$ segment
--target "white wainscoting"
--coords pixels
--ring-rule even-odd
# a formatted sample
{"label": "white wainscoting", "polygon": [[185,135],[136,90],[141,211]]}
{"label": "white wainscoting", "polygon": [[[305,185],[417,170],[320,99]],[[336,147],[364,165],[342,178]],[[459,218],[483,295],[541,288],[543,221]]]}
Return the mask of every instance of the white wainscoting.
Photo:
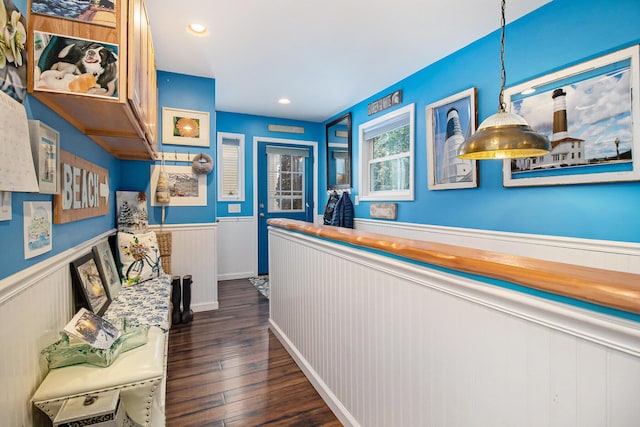
{"label": "white wainscoting", "polygon": [[344,425],[423,427],[531,426],[636,427],[640,418],[640,324],[546,300],[298,233],[272,228],[270,232],[270,322],[273,331],[285,345]]}
{"label": "white wainscoting", "polygon": [[640,274],[640,243],[634,243],[573,238],[554,236],[504,232],[397,222],[362,219],[355,219],[355,229],[414,239],[456,245],[535,258],[625,272]]}
{"label": "white wainscoting", "polygon": [[[217,224],[213,223],[201,224],[163,225],[162,231],[172,231],[172,242],[171,269],[174,276],[192,275],[193,282],[192,289],[192,300],[191,309],[197,312],[218,309],[218,290],[217,283],[218,279],[217,266]],[[160,226],[152,226],[151,230],[160,231]]]}
{"label": "white wainscoting", "polygon": [[2,384],[0,388],[0,424],[8,426],[34,426],[32,407],[30,399],[46,373],[46,364],[40,359],[40,351],[58,339],[59,333],[71,318],[74,313],[70,269],[69,262],[91,251],[92,246],[107,238],[108,232],[4,279],[0,281],[0,367],[0,377]]}
{"label": "white wainscoting", "polygon": [[[31,397],[47,372],[45,364],[40,357],[41,350],[58,339],[59,333],[74,314],[70,269],[69,262],[91,251],[92,247],[116,231],[111,230],[0,281],[0,371],[0,426],[32,426],[40,421],[38,411],[34,410],[30,402]],[[174,275],[192,274],[194,282],[192,286],[192,310],[199,311],[218,309],[217,295],[216,224],[180,225],[164,226],[163,230],[172,231],[172,266]]]}
{"label": "white wainscoting", "polygon": [[253,277],[257,274],[257,222],[255,217],[226,217],[218,219],[218,239],[219,243],[218,270],[218,280],[226,280]]}

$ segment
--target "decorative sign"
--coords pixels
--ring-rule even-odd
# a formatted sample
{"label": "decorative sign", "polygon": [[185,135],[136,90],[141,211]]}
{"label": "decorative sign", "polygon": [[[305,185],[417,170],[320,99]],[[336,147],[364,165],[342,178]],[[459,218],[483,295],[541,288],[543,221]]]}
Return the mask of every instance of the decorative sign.
{"label": "decorative sign", "polygon": [[61,189],[60,194],[54,196],[54,223],[58,224],[70,222],[92,217],[105,215],[109,213],[109,197],[108,174],[107,170],[61,149],[61,168],[60,175]]}
{"label": "decorative sign", "polygon": [[368,115],[370,116],[398,104],[402,103],[402,90],[397,90],[390,94],[385,96],[382,98],[368,104]]}
{"label": "decorative sign", "polygon": [[370,217],[375,218],[393,220],[397,218],[397,203],[370,203]]}

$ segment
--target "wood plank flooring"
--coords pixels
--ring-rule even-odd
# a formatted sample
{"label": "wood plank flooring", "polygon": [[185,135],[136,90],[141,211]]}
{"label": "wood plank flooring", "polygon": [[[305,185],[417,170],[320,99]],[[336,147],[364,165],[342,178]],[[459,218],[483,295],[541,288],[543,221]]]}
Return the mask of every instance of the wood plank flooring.
{"label": "wood plank flooring", "polygon": [[268,328],[269,301],[260,294],[247,279],[219,281],[219,310],[196,313],[193,323],[172,327],[169,338],[168,373],[166,403],[166,427],[213,426],[220,427],[243,426],[342,426],[309,382],[293,360]]}

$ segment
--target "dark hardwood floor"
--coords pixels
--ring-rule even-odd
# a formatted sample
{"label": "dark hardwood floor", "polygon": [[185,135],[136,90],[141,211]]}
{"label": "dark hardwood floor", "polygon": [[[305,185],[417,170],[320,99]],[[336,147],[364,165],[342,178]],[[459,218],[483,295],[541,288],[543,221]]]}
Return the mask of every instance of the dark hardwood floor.
{"label": "dark hardwood floor", "polygon": [[219,281],[219,310],[196,313],[193,323],[173,326],[169,335],[168,373],[166,403],[166,422],[167,427],[210,426],[342,426],[268,327],[269,300],[259,294],[247,279]]}

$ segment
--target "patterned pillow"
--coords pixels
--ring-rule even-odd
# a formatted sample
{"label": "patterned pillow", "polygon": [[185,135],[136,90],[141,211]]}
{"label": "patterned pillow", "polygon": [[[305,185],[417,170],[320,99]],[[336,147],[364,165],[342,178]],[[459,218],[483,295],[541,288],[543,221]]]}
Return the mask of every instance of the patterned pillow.
{"label": "patterned pillow", "polygon": [[161,264],[160,253],[155,232],[152,231],[144,234],[133,234],[122,232],[117,232],[118,240],[119,259],[122,265],[123,286],[129,286],[154,278],[159,277],[163,272]]}

